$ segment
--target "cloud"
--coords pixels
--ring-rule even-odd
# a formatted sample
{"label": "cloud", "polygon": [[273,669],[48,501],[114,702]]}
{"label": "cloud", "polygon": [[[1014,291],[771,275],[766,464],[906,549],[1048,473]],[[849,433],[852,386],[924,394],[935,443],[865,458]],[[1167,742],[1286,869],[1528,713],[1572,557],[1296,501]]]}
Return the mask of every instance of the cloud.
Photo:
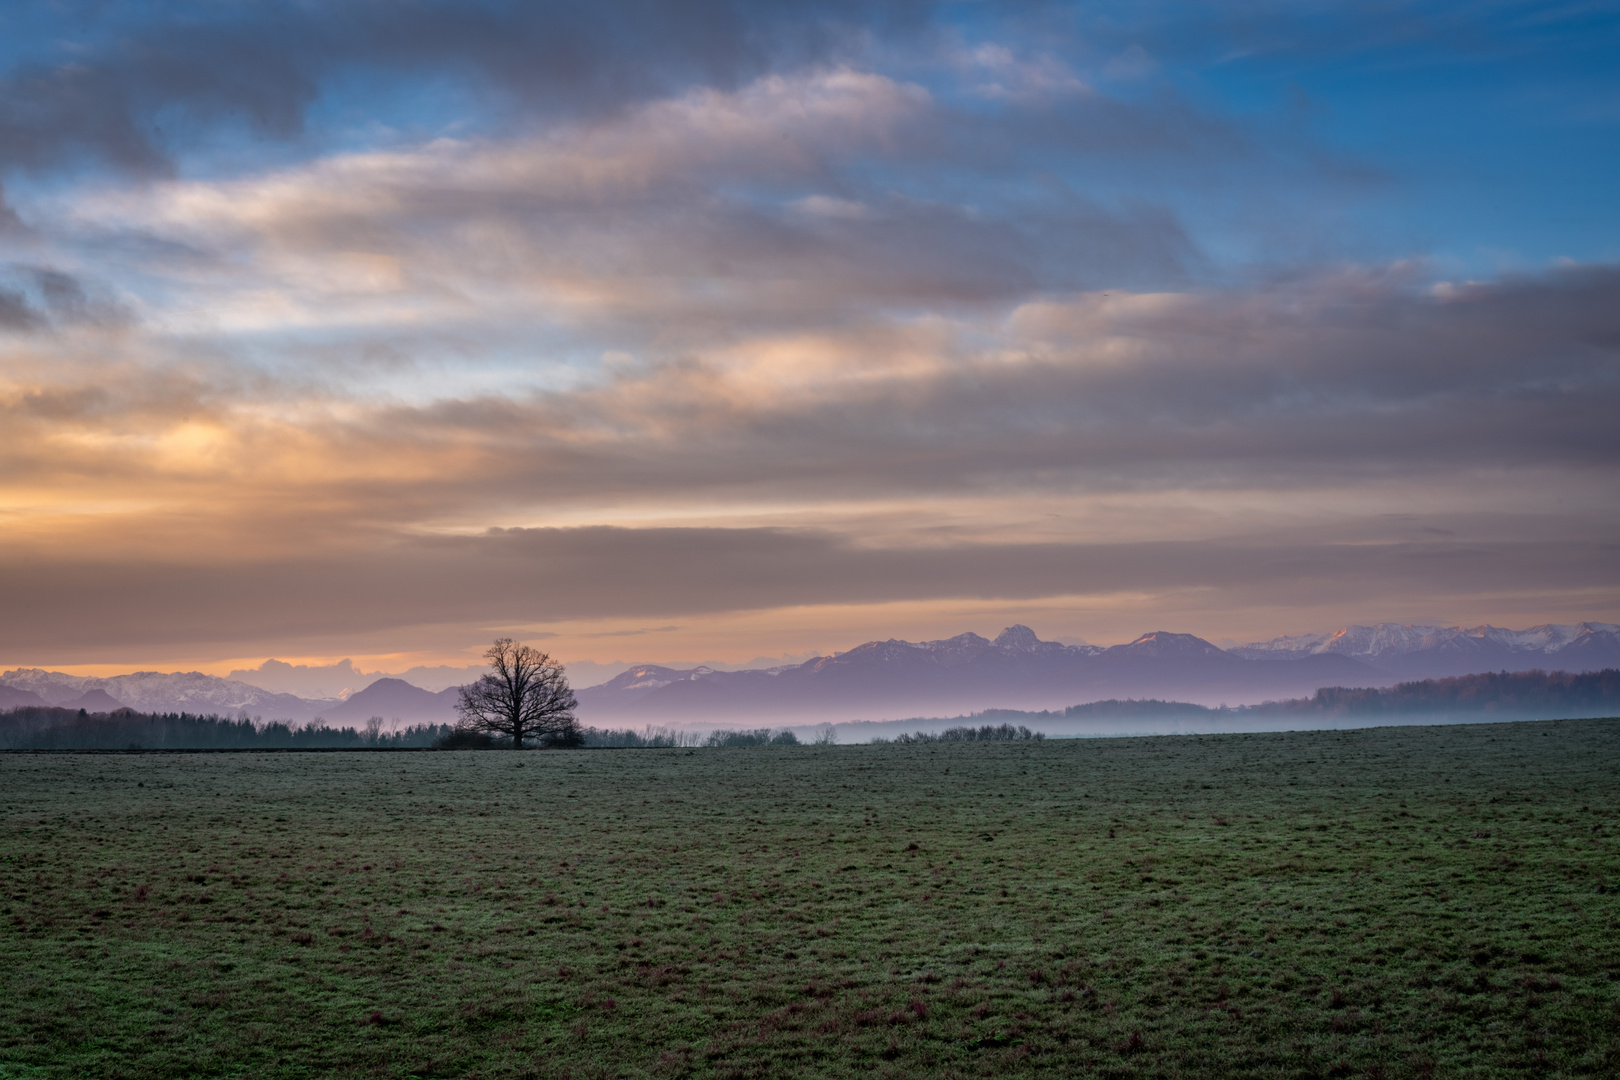
{"label": "cloud", "polygon": [[129,312],[104,289],[73,274],[56,268],[13,264],[9,266],[0,265],[0,330],[30,332],[54,327],[99,326],[117,326],[129,321]]}
{"label": "cloud", "polygon": [[30,304],[26,296],[19,290],[0,288],[0,329],[16,331],[25,331],[37,329],[43,322],[41,315]]}
{"label": "cloud", "polygon": [[[171,5],[142,22],[108,7],[82,31],[32,43],[0,78],[0,172],[18,209],[0,229],[0,566],[29,606],[7,647],[113,648],[118,641],[268,643],[288,655],[367,655],[342,634],[476,641],[501,628],[578,643],[641,631],[687,640],[706,621],[819,607],[1109,603],[1200,595],[1230,606],[1424,595],[1433,612],[1483,596],[1608,596],[1620,399],[1620,269],[1599,264],[1444,283],[1444,261],[1360,258],[1343,216],[1377,187],[1376,170],[1316,145],[1307,124],[1224,107],[1197,82],[1229,45],[1309,57],[1363,48],[1382,24],[1349,10],[1210,12],[1046,6],[999,13],[902,4],[462,5]],[[1448,20],[1421,12],[1418,39]]]}
{"label": "cloud", "polygon": [[973,92],[987,98],[1006,101],[1040,101],[1090,93],[1090,87],[1076,75],[1069,66],[1051,56],[1028,58],[1016,56],[1007,46],[992,43],[978,46],[963,58],[969,68],[987,79],[975,85]]}
{"label": "cloud", "polygon": [[[137,632],[146,641],[283,640],[435,625],[544,627],[547,620],[662,619],[808,605],[1201,591],[1271,603],[1425,594],[1438,606],[1481,591],[1551,595],[1614,588],[1614,411],[1620,399],[1620,271],[1598,266],[1440,291],[1418,288],[1405,273],[1341,273],[1264,290],[1053,297],[1018,305],[997,318],[860,324],[810,337],[733,339],[700,355],[627,368],[603,382],[569,390],[422,403],[255,397],[248,385],[102,368],[96,385],[37,386],[0,395],[0,450],[11,517],[1,585],[17,606],[6,648],[107,645]],[[468,528],[473,522],[649,516],[710,517],[708,527]],[[768,508],[800,524],[762,528],[724,523]]]}
{"label": "cloud", "polygon": [[594,632],[583,636],[590,638],[603,638],[636,637],[652,634],[671,633],[678,632],[683,628],[676,625],[668,625],[659,627],[624,629]]}
{"label": "cloud", "polygon": [[[983,118],[945,105],[919,85],[849,68],[830,67],[758,79],[732,91],[698,90],[597,119],[507,139],[441,139],[413,148],[332,156],[315,163],[231,180],[193,180],[83,192],[35,207],[34,218],[142,286],[149,317],[190,334],[364,333],[381,342],[396,334],[406,349],[474,338],[498,352],[532,340],[539,326],[564,350],[586,341],[625,352],[704,345],[734,329],[814,326],[860,314],[999,305],[1040,293],[1110,286],[1188,284],[1205,262],[1175,211],[1147,200],[1097,200],[1058,184],[978,177],[979,162],[1018,157],[1007,141],[1043,147],[1041,154],[1131,154],[1117,129],[1132,129],[1143,153],[1205,154],[1209,141],[1194,122],[1165,142],[1112,106],[1082,111],[1048,138],[1045,109]],[[973,185],[973,196],[886,182],[885,171],[955,175]]]}
{"label": "cloud", "polygon": [[1396,282],[1358,274],[1275,291],[1144,296],[1087,295],[1021,305],[1002,323],[871,327],[804,340],[746,340],[701,359],[669,363],[591,389],[524,402],[465,402],[389,416],[388,425],[430,441],[461,428],[512,437],[553,468],[530,473],[550,496],[661,486],[679,477],[694,487],[889,495],[905,491],[964,492],[999,482],[1101,489],[1172,485],[1265,486],[1481,469],[1613,465],[1620,443],[1607,419],[1620,393],[1619,272],[1595,269],[1480,287],[1462,299],[1436,300]]}
{"label": "cloud", "polygon": [[[0,571],[14,616],[0,632],[0,644],[9,654],[103,650],[138,636],[148,647],[325,639],[437,625],[459,627],[459,637],[486,637],[479,629],[678,613],[691,616],[807,605],[869,604],[961,598],[1008,600],[1203,591],[1213,606],[1241,596],[1248,605],[1364,604],[1369,581],[1386,601],[1414,591],[1426,601],[1493,587],[1617,595],[1613,544],[1571,540],[1527,543],[1275,544],[1253,538],[1236,542],[986,544],[879,550],[813,531],[742,529],[591,529],[511,531],[447,541],[403,541],[369,552],[227,567],[155,562],[120,565],[36,561],[25,569],[9,559]],[[94,598],[93,620],[78,600]]]}
{"label": "cloud", "polygon": [[1433,295],[1394,275],[1344,274],[1268,290],[1139,295],[1089,294],[1030,301],[997,318],[878,319],[812,333],[735,335],[700,350],[625,368],[570,389],[412,403],[358,400],[223,372],[109,366],[38,368],[38,383],[0,387],[0,450],[13,488],[139,480],[147,498],[179,497],[201,485],[224,485],[213,497],[237,509],[299,492],[309,515],[347,516],[392,526],[647,499],[771,501],[785,505],[916,496],[980,497],[1004,484],[1023,491],[1104,492],[1179,488],[1292,490],[1420,476],[1462,478],[1509,470],[1608,470],[1620,449],[1610,418],[1620,392],[1620,270],[1586,267]]}
{"label": "cloud", "polygon": [[740,5],[720,0],[686,0],[678,5],[637,0],[600,9],[553,1],[522,4],[426,2],[386,6],[357,0],[307,7],[251,0],[238,4],[176,3],[140,11],[138,20],[115,11],[75,11],[69,47],[25,56],[0,81],[0,168],[52,168],[84,155],[128,172],[172,173],[175,151],[213,127],[244,126],[257,136],[287,139],[301,134],[307,113],[334,79],[373,77],[385,84],[372,106],[386,115],[387,89],[436,79],[469,84],[520,115],[593,115],[697,85],[730,88],[782,64],[808,64],[854,46],[864,33],[910,33],[927,24],[932,6],[923,2],[855,3],[827,0]]}
{"label": "cloud", "polygon": [[1107,78],[1125,81],[1144,79],[1156,74],[1159,69],[1159,65],[1152,55],[1139,45],[1133,44],[1112,58],[1103,66],[1102,73]]}

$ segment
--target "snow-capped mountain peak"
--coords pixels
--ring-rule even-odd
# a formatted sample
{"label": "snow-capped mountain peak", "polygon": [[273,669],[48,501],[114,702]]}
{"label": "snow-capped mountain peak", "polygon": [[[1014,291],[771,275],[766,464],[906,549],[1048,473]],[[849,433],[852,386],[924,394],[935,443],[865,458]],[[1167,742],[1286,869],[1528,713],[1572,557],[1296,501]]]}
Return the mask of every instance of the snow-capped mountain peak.
{"label": "snow-capped mountain peak", "polygon": [[1383,623],[1372,626],[1349,626],[1336,631],[1315,651],[1319,653],[1334,653],[1358,657],[1371,656],[1393,651],[1412,651],[1429,646],[1447,632],[1442,627],[1408,624]]}
{"label": "snow-capped mountain peak", "polygon": [[0,684],[35,693],[48,704],[59,704],[75,700],[90,692],[101,691],[118,702],[139,711],[160,712],[183,711],[203,713],[226,713],[247,712],[268,717],[301,717],[309,711],[309,703],[291,695],[274,693],[248,684],[195,672],[172,672],[143,671],[108,677],[90,677],[30,668],[0,672]]}
{"label": "snow-capped mountain peak", "polygon": [[1232,648],[1232,654],[1249,659],[1288,658],[1332,653],[1361,660],[1381,669],[1402,674],[1434,676],[1503,669],[1552,666],[1574,670],[1590,670],[1620,664],[1620,625],[1584,621],[1578,624],[1548,624],[1517,630],[1482,625],[1469,628],[1390,623],[1346,626],[1328,635],[1294,635]]}
{"label": "snow-capped mountain peak", "polygon": [[1033,630],[1021,624],[1016,624],[1006,628],[994,639],[993,644],[1004,651],[1015,652],[1037,652],[1043,644]]}
{"label": "snow-capped mountain peak", "polygon": [[1586,637],[1620,634],[1620,625],[1604,623],[1585,622],[1577,624],[1545,624],[1518,631],[1483,625],[1462,630],[1465,635],[1496,642],[1514,649],[1528,651],[1555,652]]}

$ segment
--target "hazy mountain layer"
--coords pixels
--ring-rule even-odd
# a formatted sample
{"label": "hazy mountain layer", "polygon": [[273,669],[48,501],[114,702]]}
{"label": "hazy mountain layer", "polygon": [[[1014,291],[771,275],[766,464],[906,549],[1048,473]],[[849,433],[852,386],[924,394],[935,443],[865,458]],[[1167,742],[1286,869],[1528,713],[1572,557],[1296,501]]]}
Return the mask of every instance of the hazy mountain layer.
{"label": "hazy mountain layer", "polygon": [[[589,723],[737,722],[796,723],[961,714],[988,709],[1060,709],[1079,701],[1113,698],[1174,698],[1206,705],[1245,704],[1310,695],[1323,686],[1375,686],[1406,679],[1541,668],[1580,672],[1620,666],[1620,625],[1588,622],[1517,630],[1403,625],[1349,626],[1331,634],[1282,637],[1225,651],[1196,636],[1159,631],[1110,648],[1043,641],[1026,626],[1010,626],[992,641],[971,632],[931,642],[871,641],[844,652],[771,668],[734,671],[642,665],[579,692],[582,718]],[[0,673],[0,708],[41,703],[95,709],[125,706],[141,711],[239,714],[300,722],[320,717],[335,723],[362,723],[371,716],[408,723],[453,722],[457,688],[438,689],[450,669],[416,669],[433,690],[401,678],[378,678],[344,700],[307,698],[199,673],[140,672],[98,679],[33,668]],[[286,665],[265,667],[290,679],[309,673]]]}
{"label": "hazy mountain layer", "polygon": [[227,678],[274,692],[290,694],[309,700],[319,701],[332,699],[341,700],[383,678],[395,678],[432,691],[462,684],[478,677],[484,669],[481,665],[459,667],[445,666],[415,666],[403,672],[364,672],[347,659],[328,665],[295,665],[269,658],[256,668],[232,670]]}
{"label": "hazy mountain layer", "polygon": [[453,723],[456,718],[456,708],[460,687],[451,687],[434,693],[395,678],[379,679],[346,700],[324,710],[321,715],[328,722],[343,725],[362,723],[370,717],[379,716],[388,721],[399,720],[409,723]]}
{"label": "hazy mountain layer", "polygon": [[[109,677],[85,677],[33,668],[0,672],[0,685],[33,693],[46,704],[66,706],[97,690],[120,705],[146,712],[178,712],[257,715],[269,719],[307,720],[318,713],[323,704],[287,694],[274,693],[249,684],[196,672],[182,673],[139,672]],[[104,705],[97,697],[92,703]]]}
{"label": "hazy mountain layer", "polygon": [[1042,641],[1027,627],[1013,626],[992,641],[971,633],[933,642],[877,641],[801,664],[760,671],[718,672],[702,668],[685,671],[648,665],[632,669],[602,685],[580,691],[581,714],[589,721],[731,721],[748,718],[771,722],[868,719],[922,714],[942,709],[958,712],[989,708],[1052,708],[1098,697],[1174,696],[1207,703],[1237,703],[1310,694],[1323,685],[1375,681],[1377,672],[1356,660],[1338,655],[1253,660],[1234,656],[1195,636],[1158,631],[1115,647],[1071,646]]}
{"label": "hazy mountain layer", "polygon": [[1592,671],[1620,665],[1620,625],[1584,621],[1578,624],[1547,624],[1518,631],[1485,625],[1469,628],[1384,623],[1373,626],[1347,626],[1331,634],[1290,636],[1233,648],[1231,654],[1250,659],[1297,659],[1310,656],[1337,655],[1358,660],[1382,672],[1407,677],[1436,677],[1502,670],[1549,668],[1571,671]]}

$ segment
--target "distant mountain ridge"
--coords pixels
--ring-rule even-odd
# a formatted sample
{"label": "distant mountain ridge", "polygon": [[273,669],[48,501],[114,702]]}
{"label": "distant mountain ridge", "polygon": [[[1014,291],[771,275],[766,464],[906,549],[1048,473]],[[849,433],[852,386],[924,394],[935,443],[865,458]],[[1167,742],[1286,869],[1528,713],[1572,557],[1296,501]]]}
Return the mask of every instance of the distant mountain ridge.
{"label": "distant mountain ridge", "polygon": [[778,723],[918,715],[932,709],[1037,708],[1062,707],[1086,696],[1159,696],[1170,693],[1211,701],[1239,701],[1308,694],[1323,685],[1369,680],[1377,674],[1356,660],[1335,655],[1253,660],[1237,657],[1196,636],[1159,631],[1118,646],[1070,645],[1040,640],[1030,628],[1019,625],[1005,628],[993,641],[974,633],[917,643],[894,639],[869,642],[848,651],[772,669],[730,672],[645,665],[632,669],[603,684],[579,691],[581,716],[588,722],[730,721],[745,718]]}
{"label": "distant mountain ridge", "polygon": [[1085,700],[1176,697],[1208,705],[1241,704],[1310,696],[1325,686],[1385,686],[1397,680],[1544,668],[1578,672],[1620,667],[1620,625],[1591,622],[1510,630],[1495,627],[1447,628],[1393,624],[1346,627],[1332,634],[1286,637],[1226,650],[1193,635],[1156,631],[1115,647],[1044,642],[1027,626],[1010,626],[992,641],[972,632],[934,641],[875,640],[843,652],[773,669],[732,672],[642,665],[579,693],[582,715],[589,722],[731,722],[746,718],[769,722],[841,721],[925,714],[942,709],[957,714],[986,709],[1052,709]]}
{"label": "distant mountain ridge", "polygon": [[453,687],[436,692],[423,689],[397,678],[383,678],[377,680],[344,701],[323,711],[322,718],[335,724],[359,724],[373,716],[380,716],[388,720],[398,719],[410,723],[453,723],[456,719],[456,707],[461,687]]}
{"label": "distant mountain ridge", "polygon": [[0,684],[0,709],[9,709],[27,706],[38,706],[47,704],[39,695],[31,691]]}
{"label": "distant mountain ridge", "polygon": [[0,673],[0,709],[39,704],[104,712],[126,706],[144,714],[185,713],[233,716],[244,714],[268,720],[287,720],[300,723],[321,719],[340,724],[361,724],[373,715],[406,723],[453,723],[459,686],[433,693],[396,678],[381,678],[344,700],[314,700],[268,691],[242,682],[196,673],[139,672],[113,677],[87,677],[35,669],[17,669]]}
{"label": "distant mountain ridge", "polygon": [[[289,694],[278,694],[252,685],[195,672],[183,673],[140,672],[108,677],[79,676],[33,668],[0,672],[0,686],[31,693],[47,705],[66,705],[98,690],[118,704],[144,712],[177,712],[260,715],[266,718],[307,720],[316,715],[325,703],[308,701]],[[106,704],[96,697],[93,702]]]}
{"label": "distant mountain ridge", "polygon": [[1573,624],[1546,624],[1518,631],[1486,625],[1466,628],[1389,623],[1347,626],[1331,634],[1289,636],[1232,648],[1231,654],[1248,659],[1296,659],[1308,656],[1340,655],[1361,661],[1382,672],[1404,677],[1433,678],[1490,671],[1553,668],[1571,671],[1593,671],[1620,665],[1620,625],[1595,622]]}
{"label": "distant mountain ridge", "polygon": [[1408,681],[1380,688],[1322,688],[1309,697],[1226,708],[1163,700],[1103,700],[1050,711],[993,710],[956,717],[918,717],[896,722],[846,725],[844,731],[859,738],[864,734],[894,737],[897,729],[924,732],[965,725],[1018,724],[1051,736],[1257,731],[1328,727],[1602,718],[1620,717],[1620,669],[1580,673],[1557,671],[1496,672]]}
{"label": "distant mountain ridge", "polygon": [[[1114,647],[1042,641],[1028,626],[1012,625],[991,640],[972,632],[932,641],[880,640],[801,663],[735,671],[642,664],[596,686],[577,690],[585,723],[798,723],[965,713],[990,709],[1059,709],[1088,700],[1172,697],[1208,705],[1253,703],[1312,695],[1323,686],[1374,687],[1408,679],[1539,669],[1581,672],[1620,667],[1620,624],[1585,622],[1516,629],[1390,624],[1345,627],[1333,633],[1283,637],[1224,650],[1196,636],[1159,630]],[[31,668],[0,672],[0,709],[42,704],[102,709],[123,706],[150,713],[184,712],[354,724],[373,716],[410,723],[453,722],[458,687],[431,692],[400,678],[381,677],[344,700],[303,698],[201,673],[138,672],[110,677],[89,677]]]}

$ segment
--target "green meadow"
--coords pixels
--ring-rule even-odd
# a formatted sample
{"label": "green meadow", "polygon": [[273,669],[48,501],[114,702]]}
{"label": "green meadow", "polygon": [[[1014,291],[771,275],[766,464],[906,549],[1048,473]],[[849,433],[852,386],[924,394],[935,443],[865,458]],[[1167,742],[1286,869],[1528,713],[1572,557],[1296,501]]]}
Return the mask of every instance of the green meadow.
{"label": "green meadow", "polygon": [[1364,730],[1360,731],[975,744],[570,751],[0,756],[0,1077],[1369,1077],[1620,1076],[1620,720]]}

